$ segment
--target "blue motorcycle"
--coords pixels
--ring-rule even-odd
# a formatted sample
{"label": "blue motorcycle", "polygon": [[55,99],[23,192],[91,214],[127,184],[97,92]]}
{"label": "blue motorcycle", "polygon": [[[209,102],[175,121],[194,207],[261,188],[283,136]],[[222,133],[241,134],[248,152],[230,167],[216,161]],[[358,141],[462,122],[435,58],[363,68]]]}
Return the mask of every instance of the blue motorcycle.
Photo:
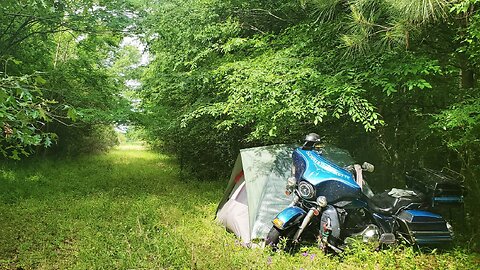
{"label": "blue motorcycle", "polygon": [[[286,191],[287,195],[293,193],[293,200],[289,206],[276,215],[273,221],[273,225],[266,238],[266,244],[276,249],[283,238],[290,244],[295,244],[302,240],[314,239],[324,251],[342,252],[350,240],[357,239],[364,242],[372,242],[379,245],[392,244],[403,241],[412,245],[422,245],[435,246],[450,243],[453,237],[452,226],[440,215],[429,211],[428,207],[430,198],[417,191],[401,189],[395,189],[379,194],[373,194],[363,177],[363,172],[373,172],[374,166],[368,163],[361,165],[355,164],[344,167],[339,166],[325,157],[319,147],[320,138],[316,133],[307,135],[303,146],[295,149],[292,155],[293,160],[292,175],[287,182]],[[461,201],[464,197],[458,196],[448,196]]]}

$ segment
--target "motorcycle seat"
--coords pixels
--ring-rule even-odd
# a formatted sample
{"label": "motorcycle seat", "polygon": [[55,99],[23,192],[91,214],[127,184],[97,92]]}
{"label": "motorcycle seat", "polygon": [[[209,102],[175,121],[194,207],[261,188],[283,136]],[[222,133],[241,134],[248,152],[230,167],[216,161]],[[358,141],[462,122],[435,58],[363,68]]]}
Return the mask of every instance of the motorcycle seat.
{"label": "motorcycle seat", "polygon": [[420,207],[425,200],[425,197],[422,193],[410,191],[406,191],[402,193],[393,193],[394,189],[376,194],[367,201],[370,208],[375,212],[386,215],[391,215],[397,213],[401,209],[416,209]]}

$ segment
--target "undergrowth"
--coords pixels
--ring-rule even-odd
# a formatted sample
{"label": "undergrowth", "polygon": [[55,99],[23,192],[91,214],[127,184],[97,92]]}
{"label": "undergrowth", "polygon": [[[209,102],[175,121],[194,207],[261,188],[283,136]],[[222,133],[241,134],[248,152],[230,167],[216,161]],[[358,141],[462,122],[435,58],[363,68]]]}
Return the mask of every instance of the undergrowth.
{"label": "undergrowth", "polygon": [[477,269],[480,264],[480,256],[465,249],[455,248],[444,251],[419,251],[409,247],[399,246],[376,252],[362,246],[354,247],[340,256],[325,256],[315,246],[304,246],[293,254],[268,250],[245,248],[232,234],[228,233],[213,220],[218,201],[222,196],[225,183],[220,182],[196,181],[179,173],[179,168],[172,158],[135,147],[121,147],[109,153],[73,159],[53,160],[38,160],[0,165],[0,269],[363,269]]}

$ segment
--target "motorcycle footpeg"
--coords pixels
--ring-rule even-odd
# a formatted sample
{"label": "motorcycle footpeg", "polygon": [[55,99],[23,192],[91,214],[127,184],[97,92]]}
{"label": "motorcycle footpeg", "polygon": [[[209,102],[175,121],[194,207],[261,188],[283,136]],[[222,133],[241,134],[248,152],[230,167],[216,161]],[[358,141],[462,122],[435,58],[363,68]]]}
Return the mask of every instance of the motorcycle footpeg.
{"label": "motorcycle footpeg", "polygon": [[327,243],[328,247],[332,249],[332,250],[338,254],[342,253],[344,250],[333,245],[329,243]]}

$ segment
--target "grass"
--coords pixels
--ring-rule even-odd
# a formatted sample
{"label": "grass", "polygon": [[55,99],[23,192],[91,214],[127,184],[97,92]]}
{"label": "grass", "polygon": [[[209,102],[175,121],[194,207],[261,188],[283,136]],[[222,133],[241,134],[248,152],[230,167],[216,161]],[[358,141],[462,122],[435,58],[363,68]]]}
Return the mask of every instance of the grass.
{"label": "grass", "polygon": [[314,247],[304,247],[296,254],[276,253],[266,250],[244,248],[233,235],[227,232],[213,220],[215,209],[222,195],[225,182],[200,182],[181,175],[177,165],[170,157],[153,153],[137,145],[121,146],[107,154],[64,160],[41,160],[0,165],[0,269],[321,269],[478,269],[480,259],[478,254],[459,249],[442,252],[424,253],[402,246],[378,252],[371,252],[363,248],[354,248],[341,257],[328,257],[323,255]]}

